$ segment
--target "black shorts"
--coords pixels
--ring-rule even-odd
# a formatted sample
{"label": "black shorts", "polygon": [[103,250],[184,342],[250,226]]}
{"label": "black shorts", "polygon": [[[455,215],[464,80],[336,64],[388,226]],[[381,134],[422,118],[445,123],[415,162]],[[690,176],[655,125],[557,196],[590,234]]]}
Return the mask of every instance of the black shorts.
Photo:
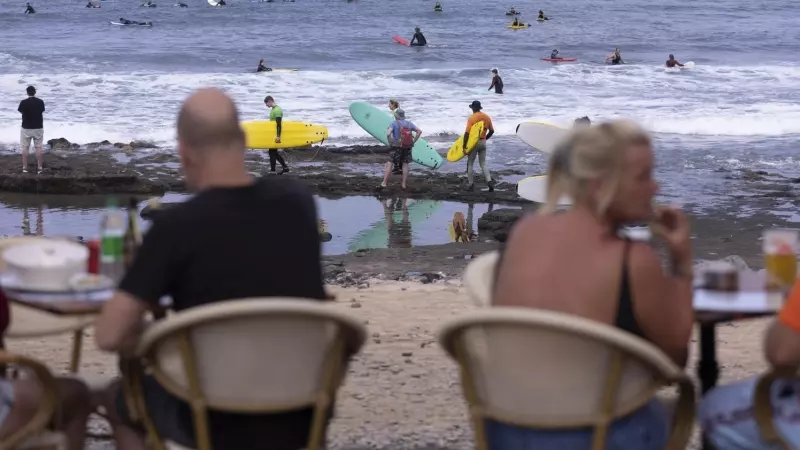
{"label": "black shorts", "polygon": [[[273,414],[243,415],[224,414],[225,417],[219,417],[219,413],[211,413],[209,417],[213,448],[243,450],[263,449],[263,442],[273,442],[269,450],[294,450],[305,447],[308,441],[313,413],[311,407],[296,411]],[[142,385],[144,400],[150,417],[160,437],[190,448],[196,448],[191,410],[187,404],[172,395],[151,376],[142,376]],[[117,413],[124,424],[145,434],[143,425],[133,421],[129,414],[122,390],[121,385],[116,400]],[[333,406],[328,415],[328,421],[333,416]]]}
{"label": "black shorts", "polygon": [[392,147],[389,155],[390,161],[394,166],[399,166],[403,164],[410,164],[412,160],[412,149],[406,148]]}

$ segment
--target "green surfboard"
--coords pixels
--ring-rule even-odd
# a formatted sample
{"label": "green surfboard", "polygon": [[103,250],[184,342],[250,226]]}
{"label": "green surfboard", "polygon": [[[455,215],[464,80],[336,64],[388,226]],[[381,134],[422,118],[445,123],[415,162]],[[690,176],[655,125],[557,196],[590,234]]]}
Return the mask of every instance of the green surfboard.
{"label": "green surfboard", "polygon": [[[393,119],[389,112],[380,109],[366,102],[354,102],[349,107],[349,111],[354,121],[372,136],[385,145],[389,145],[386,132]],[[413,161],[421,165],[432,169],[436,169],[442,165],[443,161],[442,157],[428,142],[423,139],[419,139],[414,146],[412,150],[412,157]]]}

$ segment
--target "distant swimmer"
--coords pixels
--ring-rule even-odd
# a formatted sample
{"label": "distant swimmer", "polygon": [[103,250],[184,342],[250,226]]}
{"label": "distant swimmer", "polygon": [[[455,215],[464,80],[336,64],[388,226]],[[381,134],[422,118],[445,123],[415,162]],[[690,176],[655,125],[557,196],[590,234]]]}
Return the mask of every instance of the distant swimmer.
{"label": "distant swimmer", "polygon": [[101,8],[101,5],[97,3],[95,3],[91,0],[87,3],[86,8]]}
{"label": "distant swimmer", "polygon": [[610,61],[612,65],[625,64],[621,56],[620,49],[616,47],[614,52],[606,58],[606,62]]}
{"label": "distant swimmer", "polygon": [[591,121],[588,116],[586,116],[575,119],[573,124],[573,128],[578,128],[591,126]]}
{"label": "distant swimmer", "polygon": [[36,11],[35,10],[30,3],[26,3],[26,9],[24,13],[27,14],[35,14]]}
{"label": "distant swimmer", "polygon": [[559,55],[558,57],[559,52],[558,49],[555,49],[551,52],[550,59],[560,59]]}
{"label": "distant swimmer", "polygon": [[434,11],[439,12],[443,11],[443,9],[440,2],[437,1],[434,7]]}
{"label": "distant swimmer", "polygon": [[493,76],[491,84],[488,90],[495,89],[495,94],[503,94],[503,89],[504,85],[502,79],[499,75],[497,69],[492,69]]}
{"label": "distant swimmer", "polygon": [[682,64],[678,61],[675,59],[673,54],[669,54],[669,58],[666,62],[666,67],[671,68],[673,68],[677,66],[680,67],[684,67],[684,64]]}
{"label": "distant swimmer", "polygon": [[411,46],[425,46],[427,45],[427,41],[420,29],[420,27],[415,27],[415,32],[409,44]]}
{"label": "distant swimmer", "polygon": [[152,22],[143,22],[133,21],[122,18],[120,18],[118,22],[124,25],[152,25]]}
{"label": "distant swimmer", "polygon": [[187,8],[188,6],[187,4],[180,2],[175,5],[182,8]]}
{"label": "distant swimmer", "polygon": [[517,27],[526,25],[524,23],[519,21],[519,19],[515,17],[515,18],[511,25],[512,26]]}
{"label": "distant swimmer", "polygon": [[226,2],[224,1],[226,0],[219,0],[219,3],[218,1],[217,6],[227,6]]}
{"label": "distant swimmer", "polygon": [[141,6],[144,7],[156,7],[157,5],[151,1],[148,0],[148,1],[142,4]]}
{"label": "distant swimmer", "polygon": [[513,7],[512,7],[507,11],[506,15],[516,15],[521,14]]}
{"label": "distant swimmer", "polygon": [[272,71],[272,68],[269,68],[264,65],[264,61],[262,58],[259,62],[257,69],[257,72],[267,72]]}
{"label": "distant swimmer", "polygon": [[546,21],[550,19],[544,14],[543,10],[539,10],[538,13],[537,20],[540,21]]}

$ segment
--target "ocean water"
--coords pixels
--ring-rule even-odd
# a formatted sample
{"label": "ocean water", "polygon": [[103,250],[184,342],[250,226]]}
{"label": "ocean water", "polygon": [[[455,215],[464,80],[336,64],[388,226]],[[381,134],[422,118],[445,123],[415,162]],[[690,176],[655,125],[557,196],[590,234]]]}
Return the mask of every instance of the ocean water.
{"label": "ocean water", "polygon": [[[711,1],[580,0],[515,3],[524,20],[533,20],[537,9],[544,9],[551,21],[518,31],[507,30],[506,4],[473,0],[443,1],[444,13],[432,12],[433,1],[346,0],[301,0],[269,3],[230,0],[228,8],[211,8],[202,0],[185,0],[189,8],[174,8],[175,1],[157,0],[158,8],[141,8],[137,0],[103,0],[101,9],[86,9],[82,0],[34,1],[37,15],[22,15],[25,1],[0,2],[0,21],[5,32],[0,52],[0,145],[13,148],[19,136],[19,115],[15,109],[28,84],[34,84],[47,105],[45,138],[64,137],[73,142],[151,140],[168,147],[175,142],[174,121],[182,100],[195,88],[215,85],[228,91],[238,103],[243,121],[267,117],[262,97],[273,94],[289,118],[328,125],[331,145],[375,142],[349,117],[347,106],[358,99],[384,106],[389,98],[398,98],[409,117],[443,150],[463,129],[470,101],[478,99],[493,118],[498,136],[490,146],[489,164],[495,169],[513,167],[537,174],[544,170],[544,156],[534,152],[512,136],[518,123],[529,118],[567,124],[586,114],[594,120],[633,118],[655,134],[663,196],[676,201],[709,204],[722,201],[739,188],[724,177],[725,171],[744,167],[792,176],[800,167],[795,143],[800,133],[800,14],[793,2]],[[428,48],[407,48],[391,41],[394,33],[410,38],[415,25],[421,27],[430,44]],[[478,93],[490,85],[490,68],[499,68],[507,89],[504,96]],[[578,63],[556,65],[539,60],[557,46],[563,56],[578,57]],[[668,54],[697,65],[691,70],[667,71],[663,66]],[[108,23],[119,18],[155,22],[153,28],[117,27]],[[269,66],[300,69],[290,73],[252,73],[262,57]],[[606,66],[602,60],[618,45],[628,65]],[[463,165],[446,167],[442,170],[463,170]]]}

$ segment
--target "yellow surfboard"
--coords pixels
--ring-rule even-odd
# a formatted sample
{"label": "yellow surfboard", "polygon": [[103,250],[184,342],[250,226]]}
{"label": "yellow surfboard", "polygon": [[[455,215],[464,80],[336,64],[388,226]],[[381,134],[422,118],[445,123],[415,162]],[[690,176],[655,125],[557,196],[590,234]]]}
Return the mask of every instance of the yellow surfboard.
{"label": "yellow surfboard", "polygon": [[467,143],[466,152],[464,152],[463,145],[463,141],[464,135],[462,134],[453,144],[449,149],[446,157],[448,161],[453,162],[458,161],[471,152],[477,144],[483,132],[484,127],[483,122],[478,122],[470,128],[469,139]]}
{"label": "yellow surfboard", "polygon": [[328,132],[327,127],[308,123],[287,121],[282,121],[281,143],[275,143],[276,131],[276,122],[272,121],[248,121],[240,124],[246,135],[246,147],[250,149],[282,149],[302,147],[306,147],[323,141],[328,138]]}

